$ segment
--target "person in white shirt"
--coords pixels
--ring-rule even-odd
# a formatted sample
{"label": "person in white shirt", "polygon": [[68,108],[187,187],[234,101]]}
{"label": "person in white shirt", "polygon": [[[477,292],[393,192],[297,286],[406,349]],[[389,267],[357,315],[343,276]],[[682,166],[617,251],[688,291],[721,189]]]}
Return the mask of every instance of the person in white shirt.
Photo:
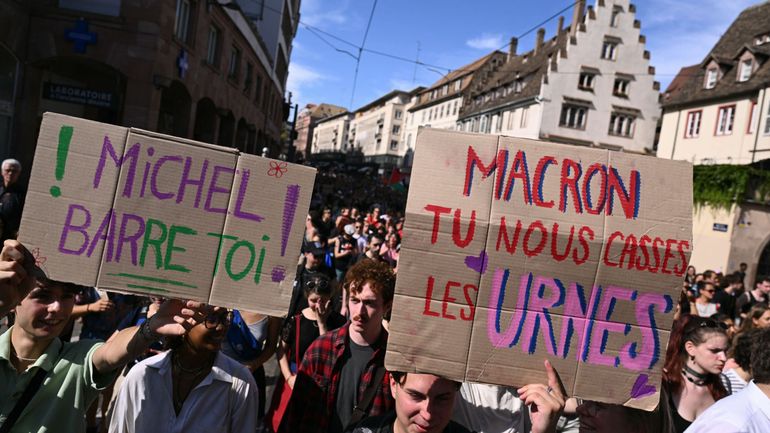
{"label": "person in white shirt", "polygon": [[765,433],[770,432],[770,329],[757,332],[752,345],[751,368],[754,378],[741,392],[725,398],[717,402],[701,414],[684,433]]}
{"label": "person in white shirt", "polygon": [[110,433],[154,433],[209,432],[252,433],[256,432],[258,394],[254,378],[244,366],[223,354],[219,350],[231,320],[231,314],[224,308],[210,307],[204,313],[205,317],[184,336],[171,343],[172,349],[147,359],[134,366],[127,376],[119,393],[109,428]]}

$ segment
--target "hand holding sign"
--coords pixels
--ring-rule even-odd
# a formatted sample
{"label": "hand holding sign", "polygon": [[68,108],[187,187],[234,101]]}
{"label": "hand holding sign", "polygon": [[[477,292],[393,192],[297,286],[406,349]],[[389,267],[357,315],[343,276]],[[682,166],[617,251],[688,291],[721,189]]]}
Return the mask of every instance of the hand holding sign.
{"label": "hand holding sign", "polygon": [[6,240],[0,256],[0,317],[3,317],[23,299],[31,290],[34,286],[34,274],[35,262],[34,258],[28,250],[18,242],[14,240]]}
{"label": "hand holding sign", "polygon": [[532,423],[531,433],[548,433],[555,432],[556,424],[565,406],[565,392],[558,374],[549,361],[545,360],[544,363],[548,379],[548,385],[538,384],[530,384],[518,389],[519,397],[524,401],[525,405],[530,405],[530,415]]}

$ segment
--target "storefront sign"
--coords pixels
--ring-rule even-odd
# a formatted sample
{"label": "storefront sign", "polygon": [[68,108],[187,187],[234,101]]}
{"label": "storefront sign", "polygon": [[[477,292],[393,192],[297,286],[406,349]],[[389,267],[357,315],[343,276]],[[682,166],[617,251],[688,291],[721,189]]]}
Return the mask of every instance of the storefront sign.
{"label": "storefront sign", "polygon": [[43,82],[43,98],[52,100],[99,107],[103,108],[116,109],[116,99],[112,92],[103,91],[47,82]]}

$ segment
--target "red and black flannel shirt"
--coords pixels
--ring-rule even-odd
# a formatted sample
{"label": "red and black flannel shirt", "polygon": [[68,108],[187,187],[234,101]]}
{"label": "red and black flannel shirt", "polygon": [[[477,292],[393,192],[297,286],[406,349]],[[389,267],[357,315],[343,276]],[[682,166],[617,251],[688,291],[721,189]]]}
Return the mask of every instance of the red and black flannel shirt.
{"label": "red and black flannel shirt", "polygon": [[[337,390],[340,380],[346,346],[349,342],[349,322],[343,327],[325,334],[314,341],[306,352],[298,372],[291,398],[279,429],[279,433],[327,433],[331,416],[335,409]],[[374,352],[360,379],[358,395],[363,395],[367,387],[372,380],[377,366],[383,367],[388,335],[384,328],[378,340],[373,346]],[[382,415],[394,407],[394,401],[390,392],[390,375],[386,372],[372,402],[369,415],[373,416]]]}

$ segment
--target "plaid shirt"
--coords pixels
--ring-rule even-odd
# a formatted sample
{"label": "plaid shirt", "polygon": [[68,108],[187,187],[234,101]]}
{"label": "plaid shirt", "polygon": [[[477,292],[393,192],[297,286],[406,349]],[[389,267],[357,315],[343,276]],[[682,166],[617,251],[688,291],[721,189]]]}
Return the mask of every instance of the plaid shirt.
{"label": "plaid shirt", "polygon": [[[297,375],[291,398],[279,429],[279,433],[327,433],[331,417],[336,410],[336,398],[345,359],[344,355],[346,347],[349,343],[349,324],[325,334],[314,341],[305,354]],[[359,384],[358,395],[362,396],[371,381],[378,366],[383,366],[387,342],[387,333],[384,328],[378,340],[373,346],[374,352],[363,373]],[[394,407],[389,385],[390,375],[386,371],[375,395],[368,414],[374,416],[384,414]]]}

